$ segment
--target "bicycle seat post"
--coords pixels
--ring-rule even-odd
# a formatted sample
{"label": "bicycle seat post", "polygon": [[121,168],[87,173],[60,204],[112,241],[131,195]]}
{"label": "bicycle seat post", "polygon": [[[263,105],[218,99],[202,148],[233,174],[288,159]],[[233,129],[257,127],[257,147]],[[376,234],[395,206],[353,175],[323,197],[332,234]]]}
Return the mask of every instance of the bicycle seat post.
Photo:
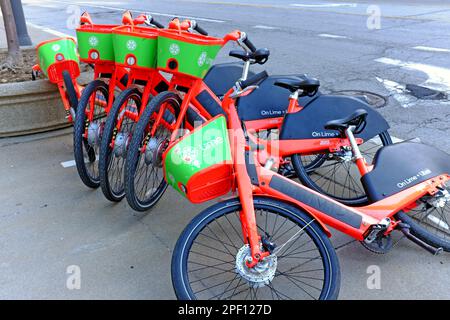
{"label": "bicycle seat post", "polygon": [[251,63],[251,62],[252,61],[248,60],[244,62],[243,70],[242,75],[240,80],[244,80],[243,81],[247,80],[250,67]]}
{"label": "bicycle seat post", "polygon": [[292,92],[289,97],[289,103],[287,112],[289,113],[293,113],[298,107],[298,100],[300,95],[300,91],[302,90],[297,90],[293,92]]}
{"label": "bicycle seat post", "polygon": [[354,131],[356,128],[356,126],[349,126],[345,131],[345,133],[350,143],[355,160],[355,161],[360,172],[362,176],[369,172],[365,159],[362,154],[354,135]]}

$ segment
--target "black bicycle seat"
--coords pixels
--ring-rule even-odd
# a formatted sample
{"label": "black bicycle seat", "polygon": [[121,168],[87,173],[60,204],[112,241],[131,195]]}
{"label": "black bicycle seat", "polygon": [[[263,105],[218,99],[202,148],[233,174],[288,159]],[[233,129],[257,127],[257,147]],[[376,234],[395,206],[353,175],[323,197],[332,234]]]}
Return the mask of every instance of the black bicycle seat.
{"label": "black bicycle seat", "polygon": [[287,89],[292,92],[297,92],[295,91],[301,90],[305,93],[309,95],[317,92],[320,86],[320,81],[314,78],[310,78],[304,75],[302,76],[296,76],[288,77],[277,80],[274,84],[283,88]]}
{"label": "black bicycle seat", "polygon": [[362,109],[357,109],[354,113],[345,118],[330,121],[325,124],[325,129],[330,130],[344,131],[348,129],[350,126],[355,126],[357,129],[354,131],[360,131],[359,129],[365,122],[368,114],[366,110]]}
{"label": "black bicycle seat", "polygon": [[229,55],[236,58],[243,60],[244,62],[249,61],[253,63],[264,64],[268,59],[270,55],[270,51],[269,50],[265,48],[260,48],[262,49],[259,49],[254,52],[250,53],[243,50],[234,50],[230,51]]}

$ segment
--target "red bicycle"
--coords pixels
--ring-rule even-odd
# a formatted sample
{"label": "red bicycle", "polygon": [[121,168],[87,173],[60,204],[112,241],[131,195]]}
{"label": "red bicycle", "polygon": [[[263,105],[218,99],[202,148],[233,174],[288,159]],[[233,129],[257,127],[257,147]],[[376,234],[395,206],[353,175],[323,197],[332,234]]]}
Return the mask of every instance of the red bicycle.
{"label": "red bicycle", "polygon": [[[103,193],[108,200],[116,202],[121,201],[125,195],[124,186],[124,168],[125,160],[131,139],[133,135],[135,126],[149,100],[153,97],[169,88],[169,83],[156,68],[156,53],[158,30],[151,28],[134,26],[137,24],[144,24],[162,29],[164,27],[150,16],[142,15],[133,21],[131,13],[126,12],[123,17],[123,26],[112,29],[116,64],[129,70],[127,88],[116,99],[108,115],[101,139],[99,162],[100,182]],[[223,94],[241,77],[243,66],[234,64],[223,64],[213,66],[208,72],[204,79],[205,83],[212,86],[214,95]],[[176,19],[169,24],[169,28],[179,28],[191,33],[195,31],[205,34],[207,33],[194,21],[186,20],[181,23]],[[200,117],[193,111],[187,113],[185,127],[192,128],[195,122]],[[164,116],[166,123],[174,122],[175,115],[168,110]]]}
{"label": "red bicycle", "polygon": [[[159,94],[152,99],[141,115],[130,143],[127,154],[125,176],[125,193],[128,202],[133,209],[139,211],[144,211],[150,208],[160,199],[167,187],[162,172],[162,154],[169,144],[173,140],[186,129],[191,130],[205,119],[211,119],[214,115],[223,113],[220,100],[217,96],[220,90],[213,92],[203,80],[206,75],[213,74],[209,70],[215,57],[221,48],[229,41],[235,41],[254,52],[245,56],[246,63],[242,71],[242,76],[246,77],[248,73],[248,65],[253,62],[264,63],[267,59],[269,54],[267,50],[256,51],[244,32],[235,31],[227,35],[223,39],[208,36],[195,34],[185,31],[182,23],[177,18],[171,22],[168,30],[159,30],[157,69],[172,75],[168,91]],[[238,79],[234,78],[231,83],[227,82],[229,89]],[[167,114],[173,115],[167,120]]]}
{"label": "red bicycle", "polygon": [[90,64],[94,69],[94,80],[86,86],[79,100],[74,127],[74,155],[78,173],[83,183],[90,188],[98,188],[100,184],[98,165],[99,148],[106,115],[110,110],[115,97],[116,89],[124,90],[128,83],[128,71],[123,67],[115,65],[112,30],[119,25],[94,25],[87,11],[80,17],[80,25],[77,30],[78,48],[81,61]]}
{"label": "red bicycle", "polygon": [[[423,144],[406,142],[381,148],[376,154],[374,164],[369,166],[361,153],[355,134],[367,127],[368,113],[364,110],[358,110],[345,118],[331,121],[324,125],[326,129],[336,131],[342,139],[348,140],[362,178],[362,183],[373,203],[363,207],[349,207],[284,177],[274,171],[271,163],[262,165],[258,160],[257,147],[252,143],[245,125],[238,116],[235,100],[251,91],[259,79],[255,78],[229,91],[222,102],[227,118],[221,115],[209,121],[173,144],[164,152],[163,159],[166,179],[175,189],[195,203],[213,198],[237,190],[238,197],[225,200],[203,211],[184,230],[175,247],[172,262],[172,281],[177,297],[181,299],[337,299],[340,285],[340,271],[338,257],[328,238],[331,234],[328,225],[360,241],[369,250],[384,254],[392,248],[391,233],[398,229],[409,239],[434,254],[450,250],[450,236],[448,218],[450,211],[450,155]],[[295,92],[309,91],[312,83],[304,79],[290,79],[279,83]],[[403,154],[409,154],[412,158],[404,159]]]}
{"label": "red bicycle", "polygon": [[[388,131],[389,126],[382,116],[360,100],[348,97],[323,95],[319,93],[319,81],[308,78],[310,90],[301,95],[297,92],[292,92],[282,84],[286,76],[269,76],[265,71],[256,76],[257,82],[261,87],[240,97],[236,102],[240,118],[244,121],[255,145],[262,146],[259,155],[263,163],[270,162],[284,175],[289,176],[292,170],[287,169],[293,163],[303,183],[320,192],[334,197],[341,202],[354,205],[368,202],[367,196],[364,190],[352,177],[355,168],[349,141],[336,136],[336,132],[320,130],[321,134],[315,135],[317,128],[333,118],[361,108],[367,111],[370,122],[364,131],[358,134],[358,142],[369,158],[383,145],[392,144]],[[221,101],[202,79],[202,69],[198,67],[206,46],[219,50],[224,44],[224,39],[199,36],[169,30],[169,35],[161,31],[159,39],[166,42],[161,45],[168,47],[174,42],[190,45],[188,58],[199,56],[196,61],[183,61],[184,57],[172,54],[169,47],[167,56],[158,57],[162,62],[158,69],[173,73],[169,90],[158,95],[149,104],[141,116],[128,150],[125,174],[125,193],[129,204],[134,210],[143,211],[150,209],[161,197],[167,186],[162,173],[162,153],[177,137],[183,126],[191,131],[193,127],[185,124],[185,117],[195,119],[199,124],[219,114],[225,115]],[[246,79],[250,63],[264,64],[270,54],[267,49],[257,50],[244,33],[236,32],[234,39],[247,47],[247,51],[232,51],[230,55],[241,59],[245,62],[242,79]],[[270,104],[283,105],[279,102],[289,96],[290,104],[288,108],[284,107],[284,117],[258,117],[250,112],[260,112]],[[258,138],[258,132],[274,130],[280,131],[278,139]],[[326,178],[327,187],[320,189],[315,181],[309,184],[315,175],[322,179]],[[167,111],[176,116],[177,121],[170,124],[161,120]],[[330,188],[336,184],[336,180],[343,186],[338,190]],[[379,136],[381,143],[372,143],[372,138]],[[341,163],[344,170],[346,174],[338,174]],[[309,163],[302,158],[311,157]],[[242,39],[236,37],[241,34]]]}
{"label": "red bicycle", "polygon": [[[143,110],[142,105],[146,106],[151,97],[169,88],[168,82],[156,69],[156,51],[158,32],[157,28],[164,27],[150,16],[142,15],[133,20],[130,12],[126,12],[123,16],[123,26],[113,29],[112,34],[115,56],[115,62],[117,67],[128,69],[128,81],[125,89],[118,95],[109,111],[102,134],[100,145],[99,167],[100,185],[103,193],[108,200],[117,202],[122,200],[124,196],[123,170],[128,146],[136,124]],[[145,23],[147,27],[137,26]]]}
{"label": "red bicycle", "polygon": [[38,63],[32,69],[32,79],[35,80],[41,72],[48,78],[50,82],[56,84],[59,90],[68,121],[73,122],[75,118],[76,109],[78,104],[78,100],[81,94],[82,89],[76,80],[80,74],[79,60],[76,48],[76,44],[74,39],[69,37],[63,37],[42,42],[36,47],[38,59]]}

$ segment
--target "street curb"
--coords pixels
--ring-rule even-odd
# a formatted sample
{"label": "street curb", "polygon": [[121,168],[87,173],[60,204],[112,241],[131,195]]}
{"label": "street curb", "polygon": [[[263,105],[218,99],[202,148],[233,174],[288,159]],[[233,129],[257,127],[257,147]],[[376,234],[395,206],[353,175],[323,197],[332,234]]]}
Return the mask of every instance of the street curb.
{"label": "street curb", "polygon": [[[18,136],[48,131],[68,127],[71,125],[66,119],[66,115],[60,95],[57,86],[51,83],[45,79],[42,80],[30,81],[16,83],[0,84],[0,138]],[[84,73],[79,78],[82,84],[87,83],[92,76],[88,73]]]}

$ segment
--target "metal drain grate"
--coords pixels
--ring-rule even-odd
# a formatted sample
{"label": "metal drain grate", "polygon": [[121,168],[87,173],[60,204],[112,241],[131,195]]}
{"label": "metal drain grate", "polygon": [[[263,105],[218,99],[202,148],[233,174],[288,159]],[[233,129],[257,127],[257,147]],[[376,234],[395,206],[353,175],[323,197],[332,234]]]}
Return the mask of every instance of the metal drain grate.
{"label": "metal drain grate", "polygon": [[343,90],[339,91],[336,91],[332,93],[334,94],[350,96],[360,99],[367,103],[374,108],[380,108],[384,107],[387,103],[387,99],[383,96],[372,92],[360,90]]}

